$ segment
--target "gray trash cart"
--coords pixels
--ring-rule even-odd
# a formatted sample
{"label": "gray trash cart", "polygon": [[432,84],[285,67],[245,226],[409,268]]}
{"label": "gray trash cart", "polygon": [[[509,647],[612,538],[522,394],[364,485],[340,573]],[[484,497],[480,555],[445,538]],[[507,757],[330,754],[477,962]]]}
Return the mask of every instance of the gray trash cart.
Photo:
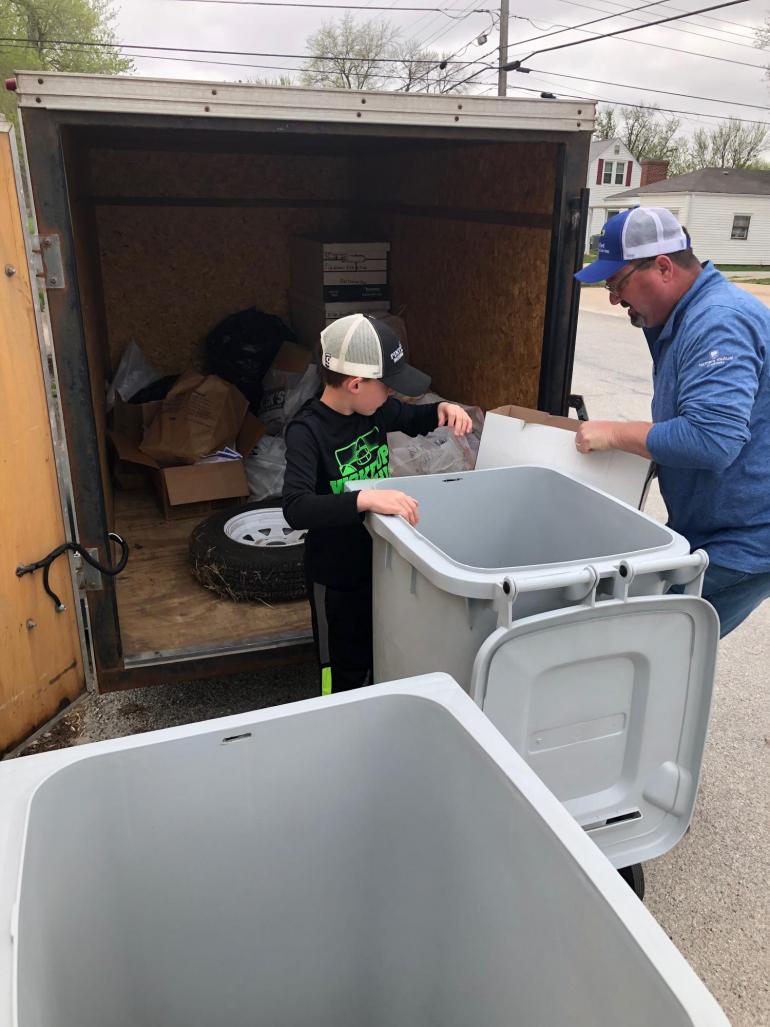
{"label": "gray trash cart", "polygon": [[8,761],[0,769],[0,1024],[18,1027],[335,1027],[360,1024],[369,1027],[511,1027],[595,1027],[598,1023],[633,1027],[726,1027],[726,1017],[671,942],[555,798],[462,691],[442,674],[218,720]]}
{"label": "gray trash cart", "polygon": [[[389,680],[434,669],[452,674],[642,896],[644,887],[640,864],[671,849],[685,833],[694,807],[710,708],[719,626],[714,609],[699,597],[707,556],[690,552],[687,540],[626,504],[563,473],[541,467],[516,467],[357,484],[353,488],[401,488],[420,501],[420,521],[416,529],[401,519],[370,514],[366,521],[373,539],[375,681]],[[682,585],[687,595],[663,595],[672,584]]]}

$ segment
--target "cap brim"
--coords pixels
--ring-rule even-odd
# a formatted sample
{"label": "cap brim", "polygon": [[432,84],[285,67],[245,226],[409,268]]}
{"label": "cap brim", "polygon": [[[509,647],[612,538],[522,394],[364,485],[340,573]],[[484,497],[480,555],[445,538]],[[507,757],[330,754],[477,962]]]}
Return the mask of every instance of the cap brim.
{"label": "cap brim", "polygon": [[408,364],[404,364],[397,372],[381,379],[386,385],[401,394],[410,397],[418,397],[427,392],[431,383],[431,377]]}
{"label": "cap brim", "polygon": [[627,261],[597,260],[575,274],[575,278],[579,281],[591,284],[606,280],[626,265]]}

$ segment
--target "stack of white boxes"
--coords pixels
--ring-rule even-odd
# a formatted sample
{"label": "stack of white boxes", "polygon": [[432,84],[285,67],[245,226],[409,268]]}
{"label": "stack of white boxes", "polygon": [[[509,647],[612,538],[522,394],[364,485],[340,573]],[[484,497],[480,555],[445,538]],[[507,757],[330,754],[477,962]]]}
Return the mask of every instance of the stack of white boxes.
{"label": "stack of white boxes", "polygon": [[352,313],[384,314],[390,311],[388,265],[389,243],[381,241],[329,241],[319,238],[293,237],[291,243],[290,313],[293,327],[300,341],[313,348],[318,344],[320,333],[330,322]]}

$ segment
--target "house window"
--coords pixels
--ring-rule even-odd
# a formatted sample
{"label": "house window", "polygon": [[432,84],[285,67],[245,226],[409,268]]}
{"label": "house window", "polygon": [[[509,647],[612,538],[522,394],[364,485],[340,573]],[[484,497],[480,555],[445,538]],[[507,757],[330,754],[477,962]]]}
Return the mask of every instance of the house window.
{"label": "house window", "polygon": [[750,215],[734,215],[730,240],[747,240],[750,222]]}
{"label": "house window", "polygon": [[607,161],[604,166],[603,177],[603,184],[612,184],[623,185],[626,165],[626,161]]}
{"label": "house window", "polygon": [[620,210],[607,210],[606,215],[606,220],[608,220],[616,215],[620,213]]}

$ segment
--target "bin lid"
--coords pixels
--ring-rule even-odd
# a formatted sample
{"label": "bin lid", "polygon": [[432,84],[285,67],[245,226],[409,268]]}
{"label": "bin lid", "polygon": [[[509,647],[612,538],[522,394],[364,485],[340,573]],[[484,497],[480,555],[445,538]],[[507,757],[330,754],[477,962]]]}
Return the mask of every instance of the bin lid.
{"label": "bin lid", "polygon": [[719,633],[718,616],[707,601],[689,596],[661,596],[608,601],[535,615],[498,629],[481,646],[472,669],[471,696],[500,731],[618,868],[644,861],[670,850],[685,833],[694,806],[709,714]]}

